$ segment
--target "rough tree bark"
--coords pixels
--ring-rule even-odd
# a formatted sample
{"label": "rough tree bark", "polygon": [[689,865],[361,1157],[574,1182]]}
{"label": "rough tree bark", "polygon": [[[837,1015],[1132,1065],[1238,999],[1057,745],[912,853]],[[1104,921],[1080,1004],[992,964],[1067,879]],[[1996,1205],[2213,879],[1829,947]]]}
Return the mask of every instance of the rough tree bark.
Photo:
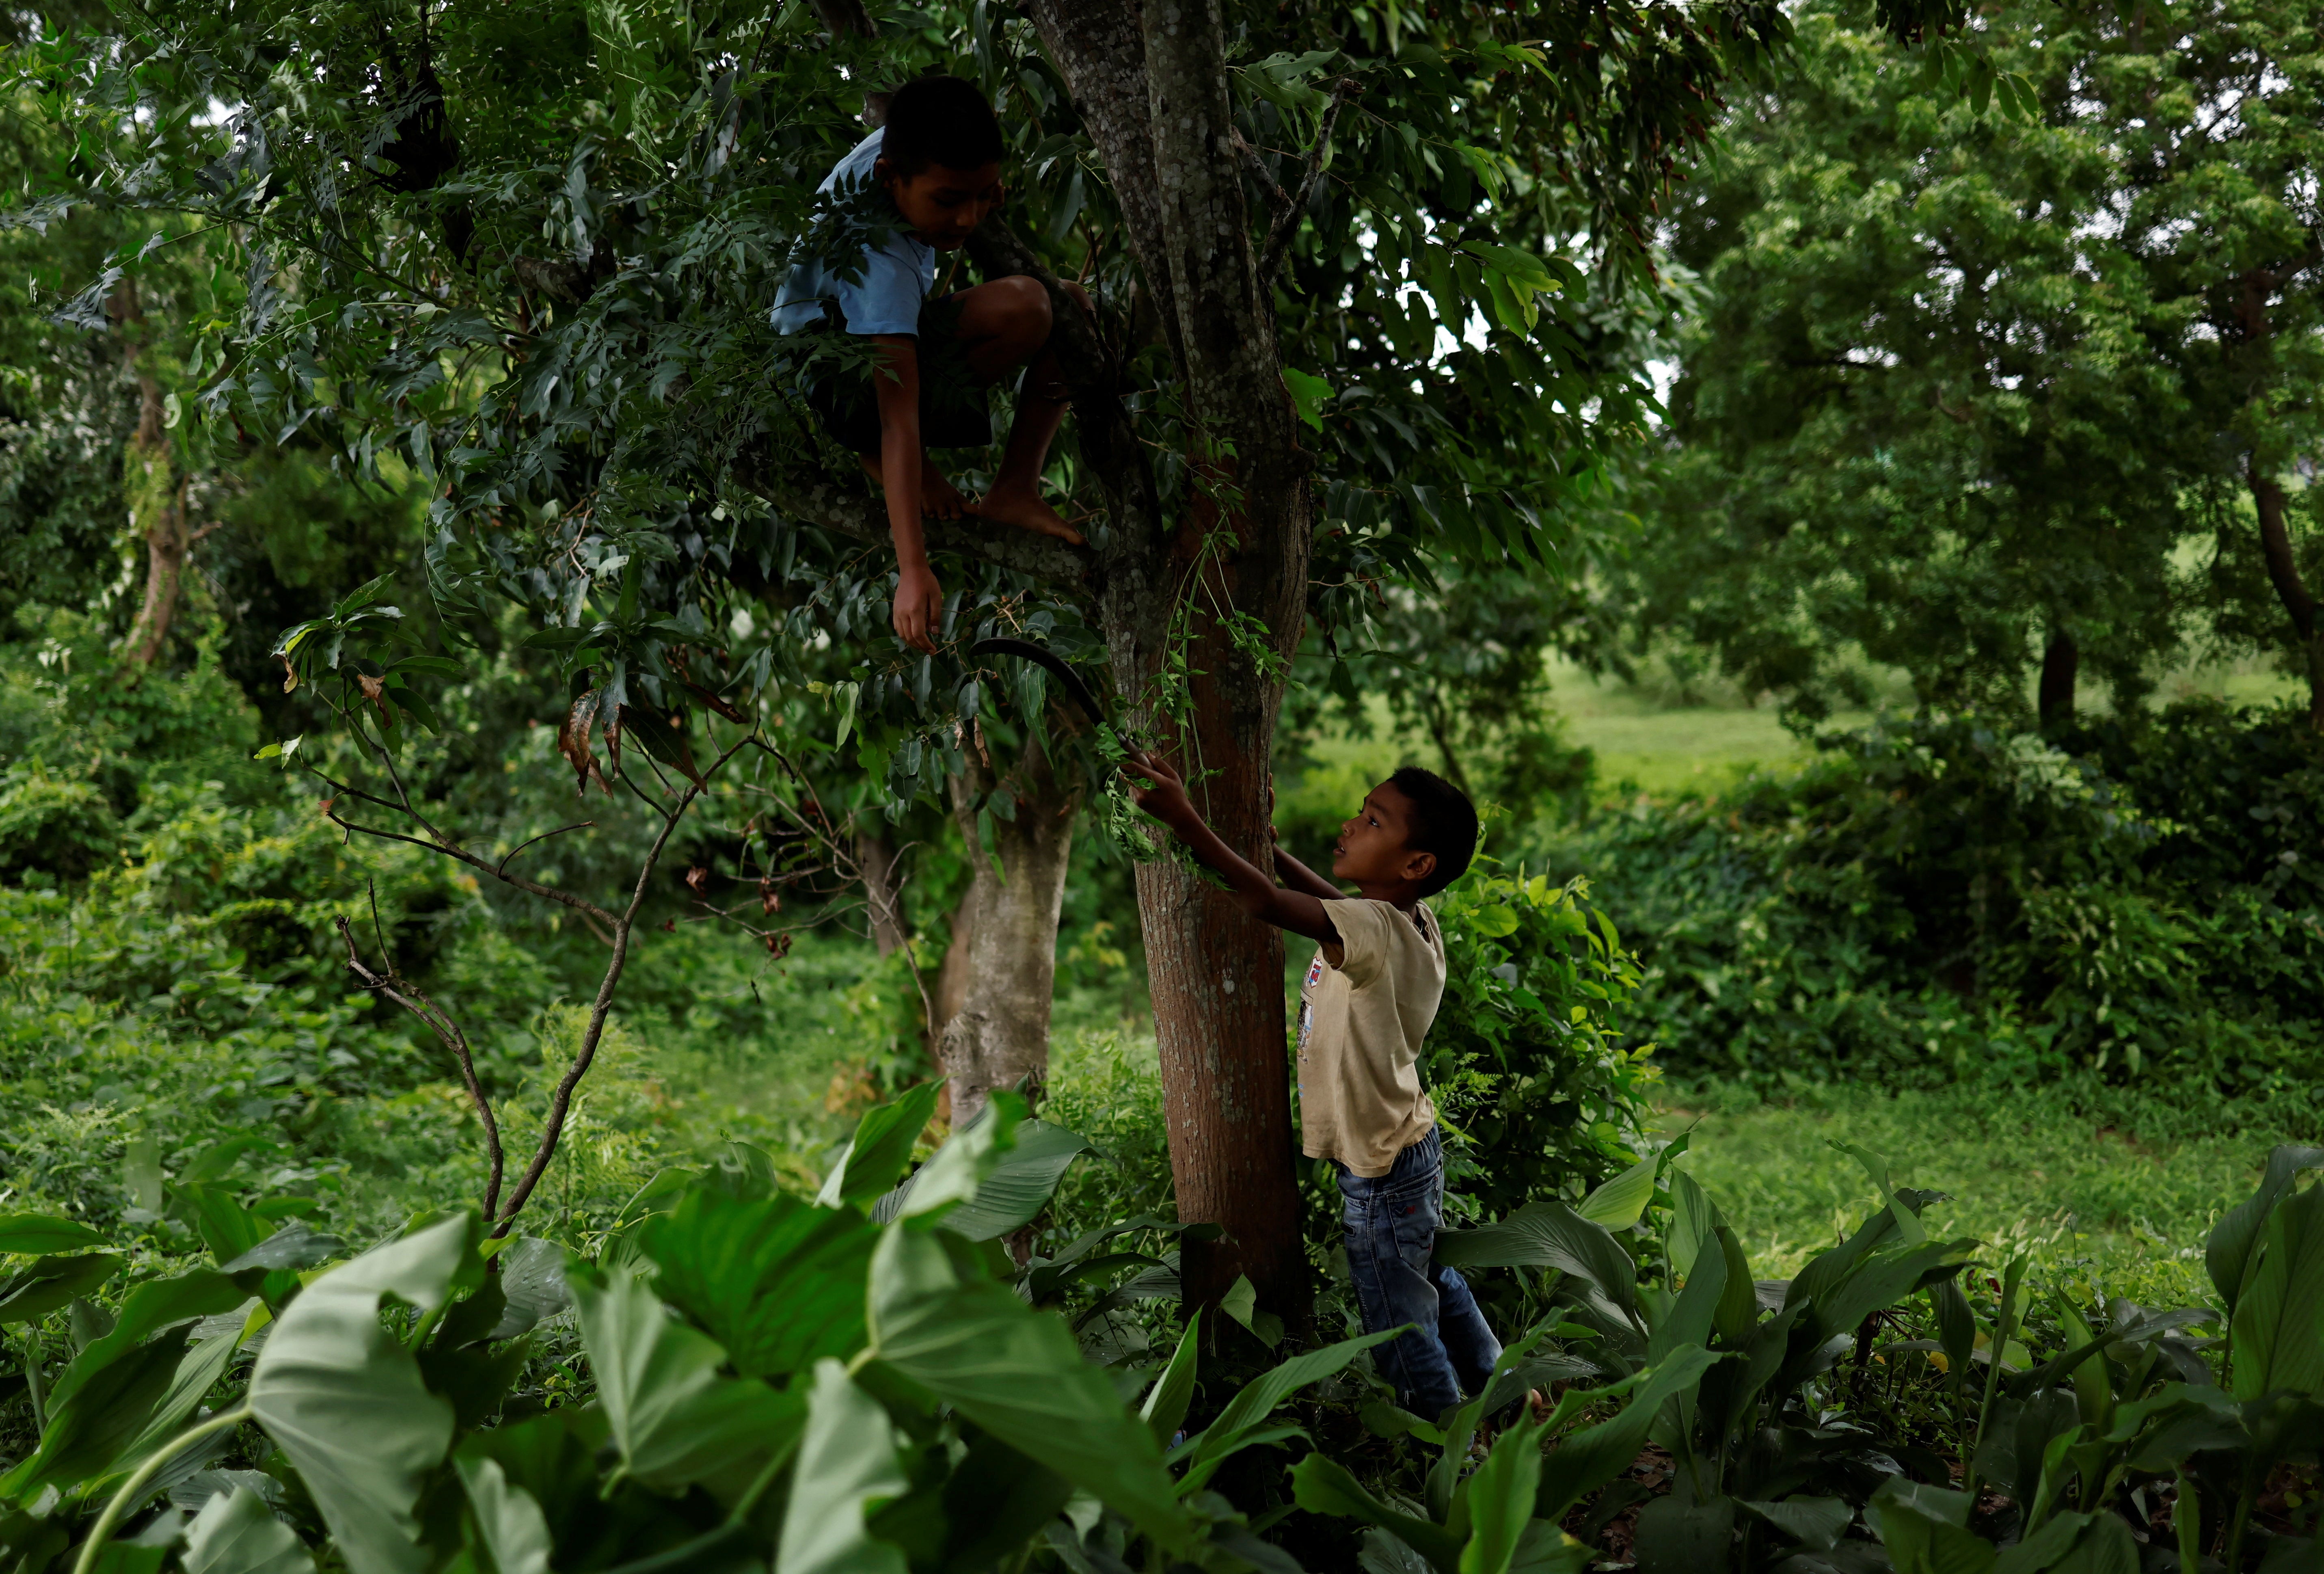
{"label": "rough tree bark", "polygon": [[2292,623],[2294,634],[2304,653],[2310,689],[2309,719],[2312,729],[2324,733],[2324,619],[2319,619],[2317,600],[2303,582],[2292,543],[2286,518],[2286,496],[2282,485],[2254,453],[2247,460],[2246,476],[2258,516],[2262,549],[2270,579]]}
{"label": "rough tree bark", "polygon": [[[1079,797],[1071,784],[1060,782],[1045,750],[1030,740],[1012,767],[1001,773],[970,753],[968,771],[951,783],[955,816],[970,852],[973,877],[954,920],[953,937],[939,974],[935,999],[941,1024],[937,1054],[949,1078],[951,1117],[955,1126],[973,1117],[993,1088],[1010,1088],[1027,1077],[1036,1090],[1046,1079],[1056,938]],[[975,806],[1005,779],[1015,793],[1014,819],[992,818],[996,869],[981,851]]]}
{"label": "rough tree bark", "polygon": [[2037,689],[2037,713],[2039,728],[2046,734],[2071,726],[2074,720],[2079,662],[2079,646],[2072,634],[2061,627],[2052,631],[2044,649]]}
{"label": "rough tree bark", "polygon": [[124,664],[140,671],[152,667],[162,652],[178,602],[186,561],[192,542],[185,517],[185,479],[178,474],[171,440],[164,425],[164,396],[138,340],[145,321],[134,280],[124,277],[115,292],[109,312],[123,332],[124,363],[137,382],[139,419],[124,448],[123,482],[124,500],[132,526],[146,545],[147,569],[142,603],[122,652]]}
{"label": "rough tree bark", "polygon": [[[1268,764],[1282,689],[1278,671],[1303,632],[1310,515],[1306,470],[1280,374],[1274,315],[1259,281],[1230,115],[1221,18],[1215,0],[1031,0],[1030,13],[1121,194],[1125,236],[1158,312],[1199,436],[1191,459],[1206,496],[1183,520],[1160,519],[1134,457],[1113,447],[1111,415],[1084,394],[1112,395],[1100,367],[1067,355],[1083,442],[1107,492],[1112,524],[1096,566],[1100,620],[1130,715],[1187,768],[1198,801],[1224,840],[1255,860],[1267,857]],[[1185,1252],[1182,1277],[1189,1303],[1210,1302],[1247,1273],[1265,1304],[1302,1321],[1309,1301],[1294,1171],[1280,936],[1173,863],[1141,865],[1137,879],[1161,1055],[1163,1088],[1179,1217],[1224,1226],[1221,1240]],[[1194,680],[1185,727],[1157,708],[1155,685],[1174,636],[1175,611],[1197,593],[1197,602],[1256,619],[1257,653],[1206,611],[1184,628]],[[1220,461],[1198,445],[1231,436],[1236,457]],[[1081,319],[1053,291],[1061,316]]]}

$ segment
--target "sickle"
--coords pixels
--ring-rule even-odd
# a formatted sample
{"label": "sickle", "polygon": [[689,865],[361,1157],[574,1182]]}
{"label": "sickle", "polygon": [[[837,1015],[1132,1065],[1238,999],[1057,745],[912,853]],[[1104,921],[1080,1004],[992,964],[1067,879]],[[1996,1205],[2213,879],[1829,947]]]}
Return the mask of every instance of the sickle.
{"label": "sickle", "polygon": [[1007,637],[989,637],[970,646],[970,656],[1009,655],[1028,660],[1043,668],[1056,680],[1093,727],[1102,727],[1109,725],[1104,711],[1080,675],[1065,662],[1043,646],[1027,641]]}

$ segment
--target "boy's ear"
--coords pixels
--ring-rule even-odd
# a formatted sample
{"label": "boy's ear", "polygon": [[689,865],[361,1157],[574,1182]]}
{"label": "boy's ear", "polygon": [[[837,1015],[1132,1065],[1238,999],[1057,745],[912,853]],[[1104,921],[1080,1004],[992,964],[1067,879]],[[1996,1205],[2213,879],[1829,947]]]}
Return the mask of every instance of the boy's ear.
{"label": "boy's ear", "polygon": [[1425,883],[1433,873],[1438,862],[1435,854],[1425,851],[1416,851],[1408,856],[1404,871],[1405,878],[1416,884]]}

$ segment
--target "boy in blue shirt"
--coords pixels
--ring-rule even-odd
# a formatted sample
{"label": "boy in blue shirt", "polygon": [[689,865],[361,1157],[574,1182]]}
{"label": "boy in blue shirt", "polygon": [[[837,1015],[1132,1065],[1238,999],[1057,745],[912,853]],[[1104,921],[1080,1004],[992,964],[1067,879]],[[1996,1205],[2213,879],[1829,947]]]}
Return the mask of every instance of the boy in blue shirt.
{"label": "boy in blue shirt", "polygon": [[[822,183],[825,193],[879,187],[899,221],[881,245],[865,246],[860,276],[850,281],[817,260],[794,266],[778,299],[773,325],[785,334],[826,327],[873,341],[880,366],[868,380],[846,372],[826,373],[807,389],[807,399],[835,439],[853,450],[883,492],[900,570],[891,617],[897,634],[914,648],[930,652],[942,624],[942,592],[927,563],[922,514],[946,519],[972,514],[1078,543],[1083,540],[1040,495],[1039,477],[1068,403],[1067,388],[1048,345],[1053,313],[1047,292],[1036,279],[1011,275],[932,299],[937,252],[956,251],[1006,194],[999,169],[1004,141],[990,106],[976,87],[954,77],[917,79],[893,95],[881,128],[862,141]],[[1028,367],[1000,468],[983,498],[967,502],[927,458],[928,448],[987,446],[991,437],[986,391],[1019,367]]]}

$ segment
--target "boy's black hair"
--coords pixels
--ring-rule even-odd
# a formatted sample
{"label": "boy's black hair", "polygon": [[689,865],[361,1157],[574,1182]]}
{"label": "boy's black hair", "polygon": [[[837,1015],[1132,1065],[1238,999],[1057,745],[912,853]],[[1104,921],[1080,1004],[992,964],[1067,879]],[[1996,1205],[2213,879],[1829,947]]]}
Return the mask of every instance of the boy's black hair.
{"label": "boy's black hair", "polygon": [[912,80],[894,93],[887,106],[881,153],[895,174],[906,178],[916,177],[936,162],[950,169],[973,169],[1001,161],[1004,149],[1003,135],[989,102],[973,84],[952,76],[927,76]]}
{"label": "boy's black hair", "polygon": [[1471,862],[1478,838],[1479,819],[1474,805],[1466,794],[1443,777],[1416,765],[1397,770],[1388,780],[1413,807],[1406,845],[1436,856],[1435,867],[1418,894],[1430,897],[1445,888],[1464,874]]}

